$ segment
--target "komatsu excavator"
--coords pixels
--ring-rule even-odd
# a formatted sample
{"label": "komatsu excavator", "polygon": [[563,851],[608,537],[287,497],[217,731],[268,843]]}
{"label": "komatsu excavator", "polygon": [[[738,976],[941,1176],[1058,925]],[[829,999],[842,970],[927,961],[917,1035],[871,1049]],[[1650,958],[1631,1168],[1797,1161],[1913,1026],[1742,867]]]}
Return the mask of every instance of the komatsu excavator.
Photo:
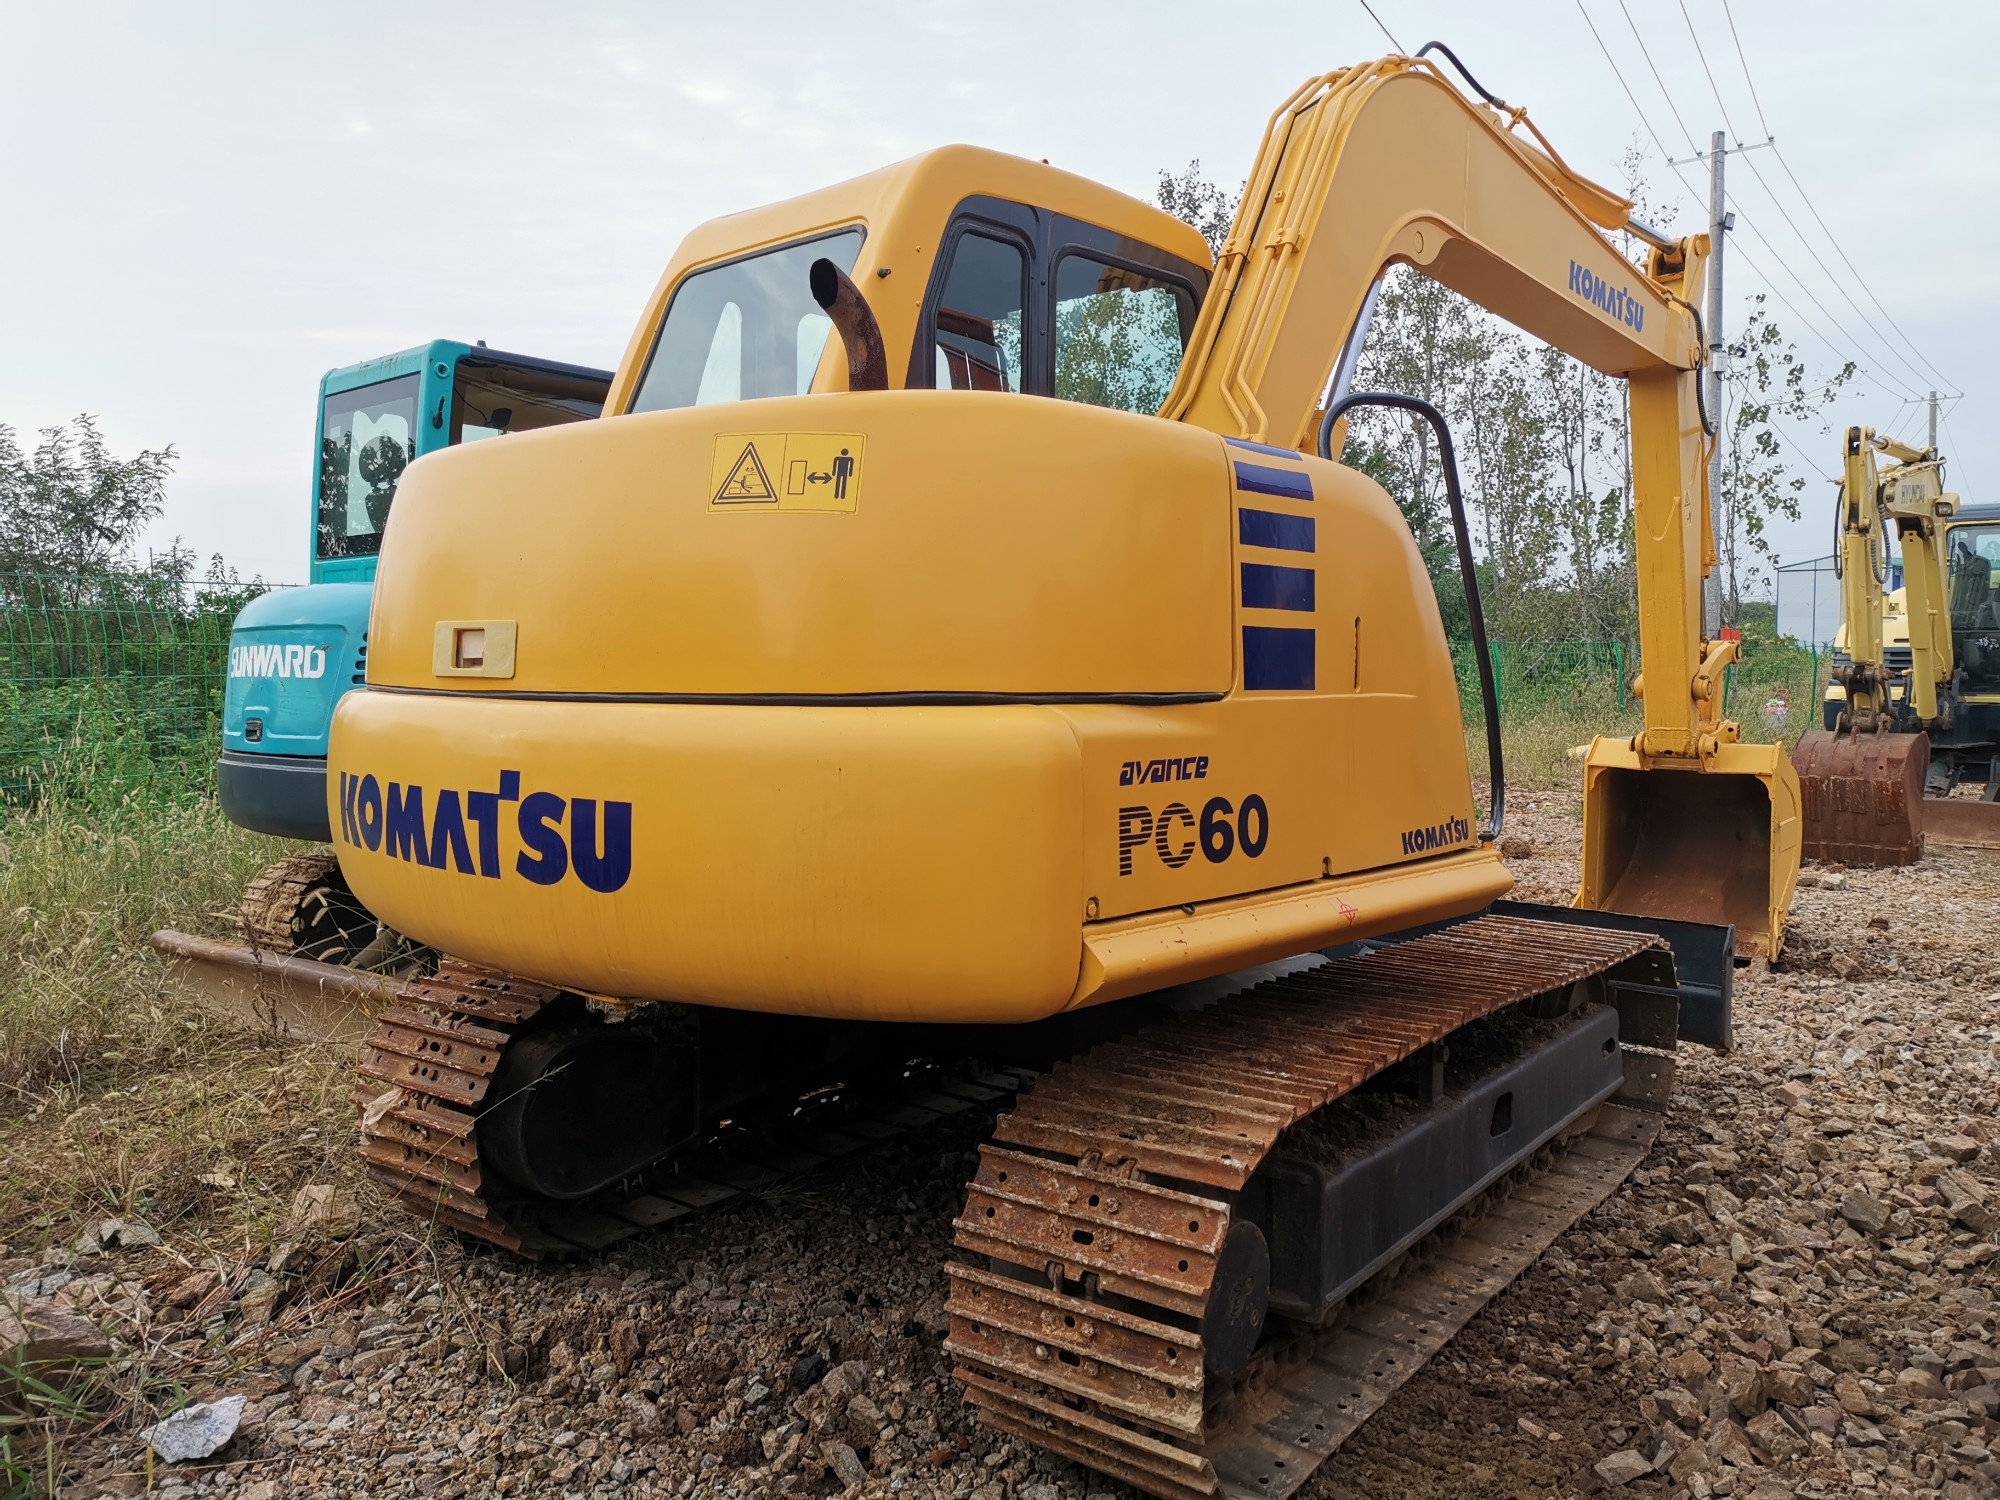
{"label": "komatsu excavator", "polygon": [[[1802,735],[1792,755],[1802,783],[1804,853],[1813,858],[1866,866],[1910,864],[1922,855],[1927,840],[2000,849],[2000,659],[1986,643],[2000,635],[1991,575],[2000,550],[1993,507],[1969,512],[1943,486],[1944,462],[1935,451],[1916,449],[1854,426],[1844,434],[1843,476],[1838,499],[1844,654],[1832,673],[1841,702],[1827,729]],[[1902,567],[1906,642],[1896,651],[1884,641],[1892,528]],[[1977,800],[1950,795],[1961,782],[1982,784],[1985,796]],[[1886,470],[1877,466],[1877,452],[1895,461]]]}
{"label": "komatsu excavator", "polygon": [[[370,1172],[427,1218],[531,1255],[600,1246],[999,1089],[1020,1094],[979,1156],[948,1272],[951,1352],[968,1397],[994,1426],[1162,1496],[1284,1495],[1573,1219],[1611,1193],[1654,1137],[1678,1039],[1727,1045],[1730,947],[1775,952],[1798,863],[1797,780],[1776,747],[1744,745],[1717,709],[1732,642],[1701,637],[1701,577],[1710,565],[1698,300],[1706,240],[1669,240],[1519,132],[1525,112],[1459,90],[1422,54],[1312,78],[1275,113],[1221,255],[1166,214],[1050,166],[957,146],[693,232],[651,296],[596,422],[442,454],[411,470],[380,557],[366,685],[340,702],[329,757],[329,819],[354,893],[396,928],[455,957],[401,992],[364,1052],[355,1098]],[[1486,681],[1491,814],[1480,826],[1450,652],[1425,566],[1393,499],[1330,455],[1347,412],[1380,403],[1429,422],[1442,445],[1474,628],[1478,590],[1444,422],[1420,400],[1345,389],[1373,286],[1395,264],[1411,265],[1630,386],[1645,729],[1590,748],[1581,909],[1513,906],[1494,842],[1505,797],[1491,680]],[[955,1053],[1018,1070],[939,1075],[922,1098],[885,1102],[873,1081]],[[1644,270],[1619,255],[1612,229],[1651,247]]]}

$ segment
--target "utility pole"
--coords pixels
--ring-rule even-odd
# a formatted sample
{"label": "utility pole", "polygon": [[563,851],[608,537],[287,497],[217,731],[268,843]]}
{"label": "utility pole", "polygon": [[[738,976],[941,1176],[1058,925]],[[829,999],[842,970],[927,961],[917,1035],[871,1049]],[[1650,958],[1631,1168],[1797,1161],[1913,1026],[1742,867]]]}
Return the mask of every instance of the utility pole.
{"label": "utility pole", "polygon": [[[1721,546],[1720,498],[1723,439],[1719,429],[1723,419],[1721,364],[1725,348],[1723,333],[1723,285],[1725,240],[1734,217],[1727,213],[1724,178],[1727,149],[1723,130],[1712,132],[1710,155],[1710,256],[1707,269],[1706,325],[1709,359],[1705,377],[1708,413],[1719,430],[1710,456],[1708,479],[1711,532],[1720,557]],[[1721,570],[1719,566],[1710,572],[1703,586],[1703,636],[1712,640],[1717,637],[1721,623]]]}
{"label": "utility pole", "polygon": [[1937,448],[1938,397],[1936,390],[1931,390],[1928,399],[1928,429],[1927,450],[1935,455]]}
{"label": "utility pole", "polygon": [[[1722,364],[1727,352],[1724,330],[1724,270],[1726,235],[1734,227],[1734,214],[1728,211],[1725,183],[1725,163],[1730,150],[1723,130],[1712,132],[1710,151],[1668,164],[1675,167],[1706,158],[1710,174],[1710,256],[1707,267],[1706,309],[1703,316],[1708,362],[1703,384],[1709,420],[1717,426],[1715,445],[1709,463],[1708,477],[1710,525],[1718,556],[1718,565],[1705,580],[1703,592],[1703,635],[1715,640],[1721,626],[1722,586],[1720,559],[1723,546],[1720,498],[1723,452],[1723,397]],[[1775,137],[1746,146],[1739,141],[1733,149],[1739,153],[1772,145]]]}

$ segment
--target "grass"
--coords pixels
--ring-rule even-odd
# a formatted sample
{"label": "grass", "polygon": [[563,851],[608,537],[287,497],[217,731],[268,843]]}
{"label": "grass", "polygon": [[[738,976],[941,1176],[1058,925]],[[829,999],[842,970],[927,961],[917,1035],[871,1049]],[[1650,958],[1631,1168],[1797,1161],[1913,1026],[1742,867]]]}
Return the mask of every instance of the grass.
{"label": "grass", "polygon": [[303,1172],[344,1158],[346,1060],[338,1048],[281,1042],[212,1019],[175,985],[145,940],[162,925],[228,935],[244,883],[286,844],[233,828],[211,802],[155,808],[133,799],[111,811],[50,805],[0,822],[0,1250],[26,1255],[69,1237],[90,1218],[136,1214],[158,1227],[199,1222],[240,1242],[267,1231]]}
{"label": "grass", "polygon": [[[177,1277],[196,1267],[244,1268],[284,1235],[293,1194],[309,1181],[354,1184],[359,1175],[350,1142],[352,1047],[276,1039],[212,1017],[178,986],[145,942],[162,925],[231,936],[242,887],[261,865],[292,846],[233,828],[210,800],[152,806],[136,795],[119,804],[57,804],[0,813],[0,1271],[43,1261],[99,1218],[138,1218],[165,1236],[165,1247],[125,1266],[122,1274]],[[77,1371],[60,1388],[0,1375],[13,1394],[0,1403],[0,1496],[48,1494],[67,1450],[90,1433],[146,1421],[186,1399],[187,1360],[156,1349],[147,1335],[106,1369]]]}

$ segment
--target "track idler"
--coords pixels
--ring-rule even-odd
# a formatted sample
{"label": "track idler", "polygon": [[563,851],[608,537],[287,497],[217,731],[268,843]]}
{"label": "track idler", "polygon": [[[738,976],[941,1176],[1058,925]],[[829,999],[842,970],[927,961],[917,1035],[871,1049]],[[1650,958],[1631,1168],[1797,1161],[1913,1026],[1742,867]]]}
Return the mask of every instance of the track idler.
{"label": "track idler", "polygon": [[1924,783],[1932,752],[1927,734],[1810,731],[1801,737],[1791,757],[1800,779],[1803,813],[1803,853],[1806,858],[1864,867],[1908,865],[1922,857],[1926,839]]}

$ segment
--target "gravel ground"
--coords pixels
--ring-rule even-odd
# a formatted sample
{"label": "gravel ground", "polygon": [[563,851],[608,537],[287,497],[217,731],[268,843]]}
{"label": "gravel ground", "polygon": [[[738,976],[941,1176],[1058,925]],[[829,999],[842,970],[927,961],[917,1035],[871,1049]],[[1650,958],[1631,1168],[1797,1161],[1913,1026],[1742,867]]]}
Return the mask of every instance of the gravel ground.
{"label": "gravel ground", "polygon": [[[1941,850],[1912,870],[1808,872],[1784,961],[1771,973],[1738,972],[1738,1052],[1687,1051],[1663,1140],[1622,1191],[1566,1235],[1315,1476],[1305,1495],[1508,1497],[1598,1493],[1754,1495],[2000,1495],[2000,1371],[1994,1295],[2000,1270],[2000,962],[1993,951],[2000,857]],[[138,1494],[148,1485],[139,1426],[186,1394],[250,1397],[238,1436],[209,1461],[158,1468],[151,1483],[161,1496],[895,1494],[1033,1500],[1127,1495],[1125,1489],[980,1430],[954,1388],[941,1347],[949,1229],[983,1124],[974,1118],[575,1265],[538,1269],[411,1228],[363,1185],[342,1184],[279,1249],[232,1264],[189,1265],[168,1245],[0,1261],[15,1296],[76,1309],[109,1333],[127,1396],[109,1419],[65,1445],[62,1495]],[[1528,798],[1509,817],[1523,898],[1566,901],[1574,887],[1577,827],[1566,797]]]}

